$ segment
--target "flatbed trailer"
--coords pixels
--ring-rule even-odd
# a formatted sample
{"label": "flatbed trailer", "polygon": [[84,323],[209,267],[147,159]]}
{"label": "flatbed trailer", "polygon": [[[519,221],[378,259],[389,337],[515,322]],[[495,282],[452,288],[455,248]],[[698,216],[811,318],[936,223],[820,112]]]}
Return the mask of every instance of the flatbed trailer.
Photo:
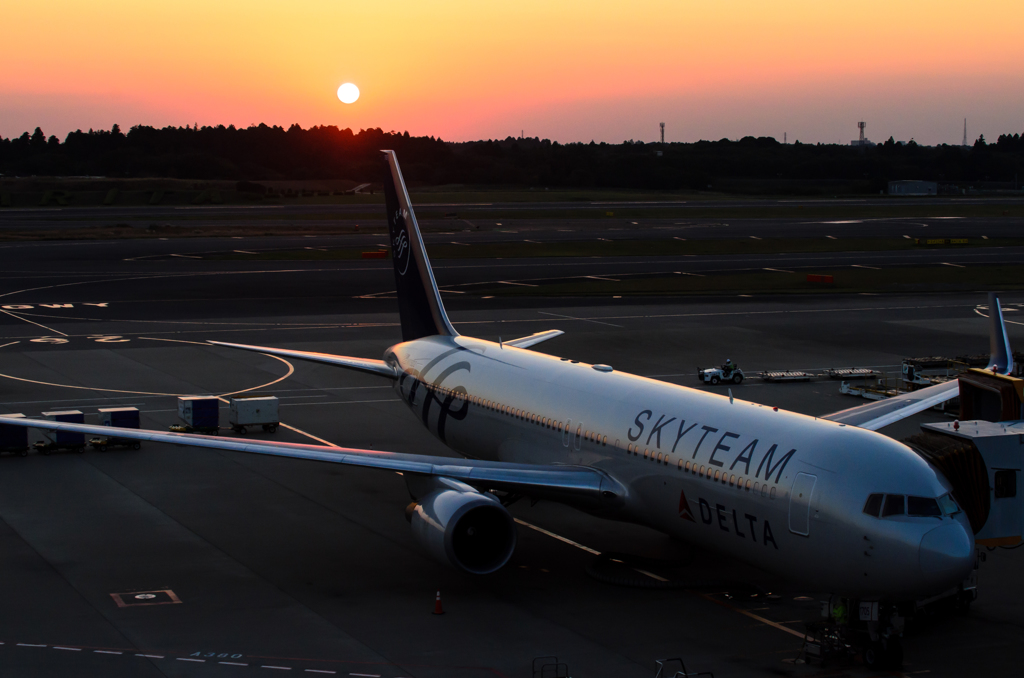
{"label": "flatbed trailer", "polygon": [[800,371],[791,371],[778,370],[774,371],[766,371],[759,374],[760,378],[764,381],[776,383],[783,382],[803,382],[810,381],[814,375]]}

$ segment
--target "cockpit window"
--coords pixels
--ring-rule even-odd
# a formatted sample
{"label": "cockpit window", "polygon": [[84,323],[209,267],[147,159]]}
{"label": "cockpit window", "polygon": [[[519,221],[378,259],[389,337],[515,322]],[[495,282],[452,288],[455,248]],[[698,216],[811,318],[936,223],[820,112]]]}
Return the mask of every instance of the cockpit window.
{"label": "cockpit window", "polygon": [[881,508],[884,494],[879,493],[877,494],[871,494],[868,498],[864,507],[863,512],[874,517],[878,517]]}
{"label": "cockpit window", "polygon": [[933,498],[908,496],[907,501],[907,513],[911,516],[937,517],[941,517],[942,513],[937,500]]}
{"label": "cockpit window", "polygon": [[938,498],[937,501],[944,515],[953,515],[962,511],[956,502],[949,493]]}
{"label": "cockpit window", "polygon": [[894,515],[903,515],[905,512],[905,499],[904,495],[895,495],[891,494],[886,496],[882,513],[882,517]]}

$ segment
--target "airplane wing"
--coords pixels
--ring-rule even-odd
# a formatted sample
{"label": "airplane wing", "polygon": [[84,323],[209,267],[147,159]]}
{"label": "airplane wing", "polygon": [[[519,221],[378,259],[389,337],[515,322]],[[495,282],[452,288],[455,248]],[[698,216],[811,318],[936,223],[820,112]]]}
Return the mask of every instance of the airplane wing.
{"label": "airplane wing", "polygon": [[[951,381],[883,400],[829,414],[821,418],[872,430],[876,430],[959,396],[959,381]],[[987,369],[998,374],[1010,374],[1013,369],[1013,358],[998,296],[990,291],[988,309],[990,344],[990,360]]]}
{"label": "airplane wing", "polygon": [[309,352],[296,350],[236,344],[209,340],[209,344],[273,355],[328,364],[395,379],[397,375],[394,369],[381,360],[341,356],[316,352]]}
{"label": "airplane wing", "polygon": [[548,330],[517,339],[502,342],[507,345],[519,348],[527,348],[556,337],[561,336],[565,332],[558,330]]}
{"label": "airplane wing", "polygon": [[954,380],[897,396],[840,411],[820,418],[871,430],[876,430],[959,396],[959,382]]}
{"label": "airplane wing", "polygon": [[301,459],[455,479],[482,491],[500,490],[592,509],[622,501],[625,492],[621,485],[602,471],[592,467],[520,464],[303,444],[248,440],[201,435],[18,418],[9,418],[0,414],[0,424],[172,444]]}

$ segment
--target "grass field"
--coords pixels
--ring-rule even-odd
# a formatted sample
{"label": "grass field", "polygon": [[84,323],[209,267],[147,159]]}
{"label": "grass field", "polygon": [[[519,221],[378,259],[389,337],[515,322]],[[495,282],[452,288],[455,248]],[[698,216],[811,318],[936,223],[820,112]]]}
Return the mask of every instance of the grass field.
{"label": "grass field", "polygon": [[[982,266],[958,268],[942,266],[893,267],[876,270],[845,268],[825,268],[795,273],[759,271],[702,275],[679,275],[625,278],[618,281],[585,279],[543,283],[531,288],[496,284],[459,288],[470,293],[499,297],[534,296],[559,297],[672,296],[705,295],[821,294],[869,294],[971,291],[995,289],[1008,290],[1024,289],[1024,264],[1012,266]],[[835,283],[829,284],[807,282],[806,273],[832,275]]]}
{"label": "grass field", "polygon": [[[596,240],[534,243],[522,242],[480,243],[470,245],[436,244],[427,247],[431,259],[474,259],[572,257],[726,255],[797,253],[817,253],[859,251],[909,251],[922,248],[1005,247],[1024,246],[1024,238],[968,239],[967,245],[918,245],[915,240],[903,238],[872,238],[842,239],[812,238],[774,239],[769,238],[761,240],[745,239],[719,240]],[[206,255],[205,258],[219,260],[317,261],[359,259],[366,248],[339,248],[322,250],[290,249],[244,254],[229,252]]]}

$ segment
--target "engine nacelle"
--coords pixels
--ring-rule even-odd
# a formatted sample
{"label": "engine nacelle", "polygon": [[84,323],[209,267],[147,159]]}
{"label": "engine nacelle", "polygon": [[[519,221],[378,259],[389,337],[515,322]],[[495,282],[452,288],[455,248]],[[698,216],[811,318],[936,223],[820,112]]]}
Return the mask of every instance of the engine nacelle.
{"label": "engine nacelle", "polygon": [[517,541],[515,521],[505,507],[491,495],[483,494],[456,481],[447,487],[441,487],[424,496],[418,503],[410,506],[410,520],[416,540],[436,559],[471,574],[487,574],[495,572],[506,564],[514,551]]}

